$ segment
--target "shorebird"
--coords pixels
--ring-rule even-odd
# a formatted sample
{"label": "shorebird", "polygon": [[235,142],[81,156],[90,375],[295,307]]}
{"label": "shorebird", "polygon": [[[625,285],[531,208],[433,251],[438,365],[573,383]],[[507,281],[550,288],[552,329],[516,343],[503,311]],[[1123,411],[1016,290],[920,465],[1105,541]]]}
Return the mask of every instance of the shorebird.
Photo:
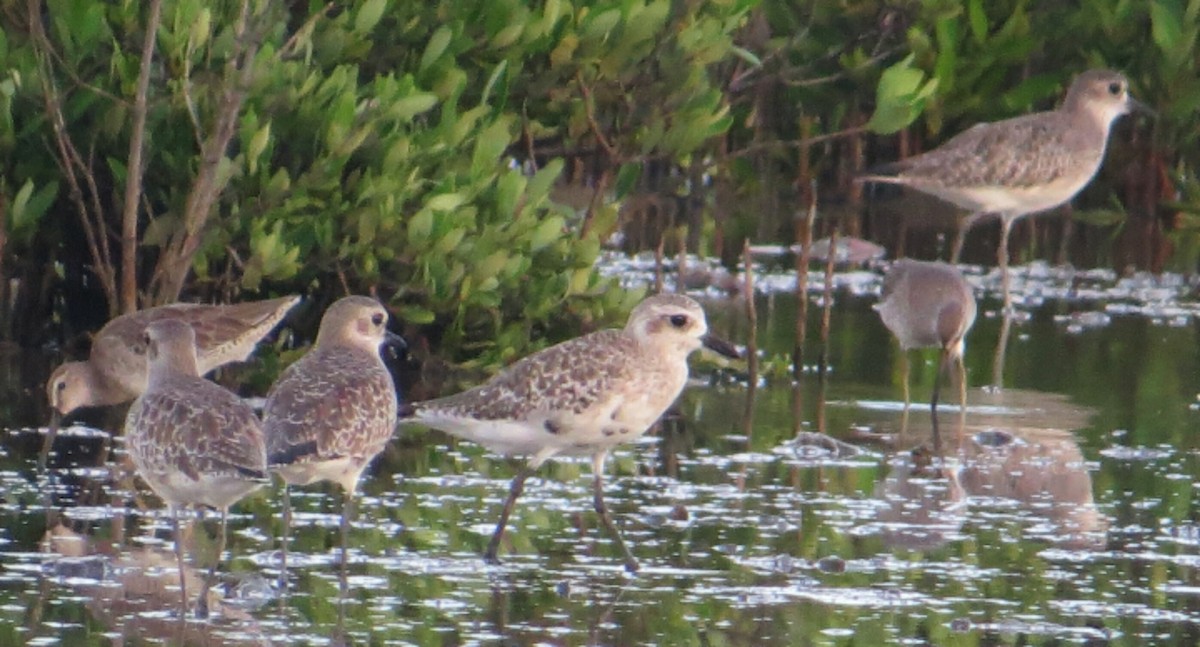
{"label": "shorebird", "polygon": [[260,340],[273,329],[300,300],[299,296],[225,305],[189,304],[180,303],[152,308],[117,317],[106,324],[95,336],[89,358],[85,361],[65,362],[53,372],[45,388],[53,411],[50,425],[40,458],[40,464],[44,466],[62,420],[73,411],[82,407],[115,405],[132,400],[146,390],[148,374],[144,336],[147,326],[153,322],[169,319],[184,321],[194,330],[198,374],[203,375],[224,364],[246,360]]}
{"label": "shorebird", "polygon": [[729,343],[709,334],[704,312],[697,302],[683,295],[665,294],[646,298],[632,311],[625,328],[599,331],[555,345],[520,360],[480,386],[452,396],[403,406],[400,421],[422,424],[480,444],[499,454],[529,456],[526,466],[514,477],[499,520],[483,557],[490,563],[498,563],[497,552],[509,517],[527,479],[548,459],[560,455],[592,455],[594,509],[624,556],[626,570],[635,573],[639,565],[614,526],[602,494],[605,459],[615,446],[640,438],[679,396],[689,375],[687,357],[702,345],[730,358],[738,358],[741,354]]}
{"label": "shorebird", "polygon": [[383,450],[394,430],[397,414],[397,395],[391,376],[380,356],[381,345],[387,343],[404,348],[404,339],[386,329],[389,314],[377,300],[362,296],[346,296],[325,311],[313,349],[283,371],[270,390],[263,411],[269,469],[282,477],[284,484],[281,590],[286,590],[287,544],[291,521],[289,485],[304,485],[323,480],[339,483],[344,496],[342,515],[342,569],[346,568],[349,520],[359,479],[371,460]]}
{"label": "shorebird", "polygon": [[1135,109],[1152,112],[1129,95],[1127,78],[1114,70],[1089,70],[1074,78],[1061,108],[973,126],[933,150],[881,167],[857,181],[899,184],[927,193],[970,211],[968,224],[987,214],[998,214],[1002,223],[998,255],[1005,311],[1011,307],[1008,271],[1008,238],[1013,222],[1025,215],[1048,210],[1067,202],[1091,181],[1102,163],[1113,120]]}
{"label": "shorebird", "polygon": [[143,339],[149,364],[147,387],[130,408],[125,423],[125,444],[139,475],[170,508],[180,577],[181,617],[186,614],[188,599],[184,575],[184,558],[179,526],[180,508],[202,505],[220,510],[220,536],[216,556],[197,600],[197,616],[207,616],[207,595],[225,547],[228,507],[268,482],[265,441],[259,420],[250,406],[228,390],[200,377],[194,328],[180,320],[164,319],[147,324]]}
{"label": "shorebird", "polygon": [[963,416],[966,409],[965,337],[975,320],[977,308],[972,289],[957,267],[944,263],[900,259],[893,263],[884,278],[881,301],[874,306],[885,325],[897,339],[902,351],[905,410],[906,415],[910,404],[908,350],[935,347],[941,348],[941,357],[935,379],[931,403],[932,424],[935,446],[940,447],[937,410],[942,373],[949,373],[952,360],[959,368],[960,405]]}

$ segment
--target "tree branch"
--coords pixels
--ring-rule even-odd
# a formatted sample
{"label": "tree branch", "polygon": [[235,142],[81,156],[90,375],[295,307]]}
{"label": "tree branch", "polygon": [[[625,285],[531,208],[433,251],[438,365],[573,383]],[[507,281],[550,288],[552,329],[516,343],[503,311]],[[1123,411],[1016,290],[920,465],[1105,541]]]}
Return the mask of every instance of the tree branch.
{"label": "tree branch", "polygon": [[147,19],[139,73],[132,111],[132,125],[122,219],[121,247],[122,253],[120,300],[122,313],[130,313],[137,310],[137,260],[138,238],[137,231],[139,198],[142,192],[143,164],[143,152],[147,113],[147,94],[158,28],[161,17],[161,0],[150,0],[149,15]]}

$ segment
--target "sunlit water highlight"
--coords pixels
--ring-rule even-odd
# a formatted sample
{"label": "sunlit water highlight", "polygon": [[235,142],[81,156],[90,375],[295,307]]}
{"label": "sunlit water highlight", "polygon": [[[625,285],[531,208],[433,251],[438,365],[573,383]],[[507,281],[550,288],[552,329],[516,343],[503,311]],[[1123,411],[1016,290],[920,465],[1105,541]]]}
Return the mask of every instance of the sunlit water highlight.
{"label": "sunlit water highlight", "polygon": [[[366,481],[351,535],[346,600],[339,602],[339,496],[331,490],[296,488],[289,592],[279,604],[278,487],[235,507],[216,619],[186,624],[186,641],[202,644],[1025,644],[1194,644],[1200,637],[1200,524],[1196,517],[1198,363],[1195,281],[1179,276],[1118,278],[1109,271],[1075,272],[1039,265],[1014,270],[1017,299],[1029,316],[1016,320],[1000,391],[987,388],[1000,321],[983,315],[968,340],[969,397],[964,421],[954,396],[940,411],[945,457],[931,455],[928,398],[936,363],[932,353],[913,358],[913,408],[904,422],[898,352],[870,306],[878,296],[879,271],[855,270],[837,275],[825,382],[812,370],[794,384],[789,370],[796,310],[793,276],[771,270],[768,259],[757,282],[762,372],[751,406],[745,367],[693,360],[698,379],[651,440],[619,451],[610,462],[607,497],[644,570],[631,577],[592,511],[587,461],[563,460],[543,468],[516,508],[499,567],[480,560],[515,465],[433,432],[403,431]],[[35,405],[50,358],[23,364],[7,356],[5,401],[23,404],[0,408],[0,425],[8,429],[0,455],[0,644],[171,643],[180,636],[169,524],[155,500],[127,473],[119,439],[89,425],[70,426],[53,480],[37,476],[34,465],[44,409]],[[718,332],[737,341],[747,338],[742,303],[714,287],[698,286]],[[209,513],[191,534],[189,549],[203,567],[212,559],[215,517]],[[608,266],[631,286],[653,281],[654,265],[645,258]],[[821,276],[814,273],[806,357],[817,357]],[[981,295],[999,287],[996,273],[967,268]]]}

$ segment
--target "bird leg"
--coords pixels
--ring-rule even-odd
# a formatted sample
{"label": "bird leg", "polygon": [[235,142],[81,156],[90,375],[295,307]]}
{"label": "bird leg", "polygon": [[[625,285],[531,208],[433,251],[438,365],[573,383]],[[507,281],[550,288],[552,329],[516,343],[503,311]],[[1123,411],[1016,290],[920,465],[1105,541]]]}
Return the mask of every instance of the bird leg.
{"label": "bird leg", "polygon": [[292,517],[290,498],[290,486],[284,481],[282,499],[283,528],[281,536],[281,561],[279,578],[278,582],[280,611],[285,608],[288,589],[288,555]]}
{"label": "bird leg", "polygon": [[184,557],[179,519],[179,510],[175,505],[169,508],[172,518],[172,527],[175,543],[175,551],[178,569],[181,600],[180,615],[182,623],[187,614],[188,599],[186,586]]}
{"label": "bird leg", "polygon": [[499,564],[500,562],[497,556],[498,549],[508,520],[517,499],[523,491],[525,481],[534,471],[528,464],[516,475],[511,483],[509,495],[505,502],[498,522],[484,554],[484,561],[491,564]]}
{"label": "bird leg", "polygon": [[956,365],[958,369],[960,404],[960,414],[959,418],[960,430],[965,426],[967,407],[967,387],[964,354],[960,352],[956,358]]}
{"label": "bird leg", "polygon": [[636,573],[640,566],[628,548],[613,522],[603,495],[603,475],[604,463],[608,452],[602,452],[594,455],[593,462],[594,480],[593,484],[594,492],[594,508],[608,532],[623,553],[625,560],[625,569],[631,573]]}
{"label": "bird leg", "polygon": [[222,508],[221,513],[217,547],[215,558],[210,567],[201,589],[198,599],[196,613],[197,617],[203,619],[208,617],[208,593],[215,581],[217,568],[226,545],[228,508]]}
{"label": "bird leg", "polygon": [[986,215],[986,212],[973,212],[967,216],[958,220],[958,225],[956,228],[955,237],[951,248],[950,263],[956,265],[959,263],[966,234],[982,216]]}
{"label": "bird leg", "polygon": [[340,584],[341,594],[344,603],[348,592],[348,555],[349,539],[350,519],[354,512],[354,490],[346,489],[344,495],[341,524],[341,575]]}
{"label": "bird leg", "polygon": [[1006,317],[1011,309],[1012,305],[1008,267],[1009,256],[1008,247],[1008,239],[1015,219],[1007,214],[1001,214],[1001,231],[998,255],[998,263],[1001,274],[1003,303],[1003,311]]}

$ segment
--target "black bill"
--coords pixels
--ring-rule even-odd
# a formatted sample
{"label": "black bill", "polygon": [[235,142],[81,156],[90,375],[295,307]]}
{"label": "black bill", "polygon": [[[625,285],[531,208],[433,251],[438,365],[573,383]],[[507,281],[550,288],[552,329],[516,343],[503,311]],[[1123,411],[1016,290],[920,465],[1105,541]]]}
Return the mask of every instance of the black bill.
{"label": "black bill", "polygon": [[711,334],[706,334],[701,340],[704,347],[709,349],[723,356],[733,359],[741,359],[742,356],[739,350],[731,343]]}

